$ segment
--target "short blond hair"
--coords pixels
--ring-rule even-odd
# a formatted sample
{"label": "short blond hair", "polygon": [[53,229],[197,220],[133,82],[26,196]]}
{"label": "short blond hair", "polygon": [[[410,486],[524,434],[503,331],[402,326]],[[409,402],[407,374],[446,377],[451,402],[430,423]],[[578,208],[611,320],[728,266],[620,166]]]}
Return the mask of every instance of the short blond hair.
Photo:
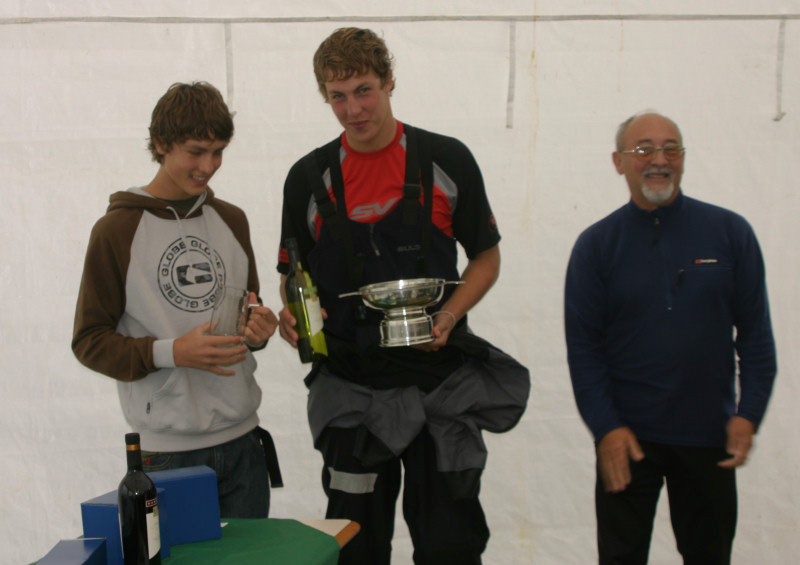
{"label": "short blond hair", "polygon": [[327,103],[328,99],[325,83],[331,80],[339,80],[348,79],[353,76],[366,74],[372,71],[380,78],[382,87],[393,80],[393,57],[389,52],[383,39],[371,30],[358,28],[339,28],[322,42],[315,53],[313,61],[315,75],[319,90]]}

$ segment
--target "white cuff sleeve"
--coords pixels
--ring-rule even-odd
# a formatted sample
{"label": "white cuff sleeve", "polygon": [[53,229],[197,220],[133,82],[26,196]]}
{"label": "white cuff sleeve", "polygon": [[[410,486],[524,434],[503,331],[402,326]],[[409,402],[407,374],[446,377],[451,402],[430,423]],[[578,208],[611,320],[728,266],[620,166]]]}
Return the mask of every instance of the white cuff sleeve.
{"label": "white cuff sleeve", "polygon": [[157,368],[174,368],[175,366],[173,347],[175,339],[163,339],[157,340],[153,343],[153,359],[154,363]]}

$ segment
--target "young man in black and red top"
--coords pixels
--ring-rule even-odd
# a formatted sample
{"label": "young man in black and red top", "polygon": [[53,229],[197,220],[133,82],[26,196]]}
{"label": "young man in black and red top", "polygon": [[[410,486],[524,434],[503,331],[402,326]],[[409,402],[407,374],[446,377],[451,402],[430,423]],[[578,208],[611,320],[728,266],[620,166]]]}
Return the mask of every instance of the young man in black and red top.
{"label": "young man in black and red top", "polygon": [[[324,327],[329,354],[326,360],[316,363],[306,381],[310,388],[309,419],[315,444],[324,457],[323,486],[329,499],[327,517],[359,521],[362,531],[343,551],[339,563],[388,565],[402,464],[405,470],[403,511],[414,543],[414,563],[478,564],[490,534],[478,499],[479,477],[487,456],[479,430],[506,431],[518,421],[527,400],[529,382],[527,369],[467,330],[466,314],[495,283],[500,269],[499,235],[485,191],[480,170],[469,150],[461,141],[412,127],[393,118],[390,98],[395,85],[391,58],[383,40],[368,29],[338,29],[321,44],[314,57],[315,73],[321,94],[345,130],[341,136],[298,161],[289,172],[284,191],[282,242],[295,237],[302,257],[318,287],[321,303],[327,314]],[[383,314],[363,308],[360,297],[343,298],[339,296],[372,283],[415,278],[461,279],[463,284],[446,286],[443,298],[433,309],[432,342],[411,346],[381,348],[379,326]],[[280,335],[296,346],[295,321],[285,306],[280,315]],[[463,400],[481,391],[475,402],[498,410],[465,414]],[[278,265],[283,280],[290,267],[283,246]],[[457,244],[462,246],[469,262],[459,274]],[[493,380],[502,373],[504,388]]]}

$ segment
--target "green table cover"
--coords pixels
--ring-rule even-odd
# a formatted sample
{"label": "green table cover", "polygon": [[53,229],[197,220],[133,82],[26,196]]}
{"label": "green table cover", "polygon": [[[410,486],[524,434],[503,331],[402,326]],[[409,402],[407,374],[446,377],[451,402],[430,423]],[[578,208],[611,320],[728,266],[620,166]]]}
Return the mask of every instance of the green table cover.
{"label": "green table cover", "polygon": [[266,518],[268,519],[226,519],[227,525],[222,528],[222,537],[219,539],[172,546],[170,557],[162,560],[165,565],[240,565],[263,564],[288,565],[337,565],[339,553],[339,544],[334,537],[294,520]]}

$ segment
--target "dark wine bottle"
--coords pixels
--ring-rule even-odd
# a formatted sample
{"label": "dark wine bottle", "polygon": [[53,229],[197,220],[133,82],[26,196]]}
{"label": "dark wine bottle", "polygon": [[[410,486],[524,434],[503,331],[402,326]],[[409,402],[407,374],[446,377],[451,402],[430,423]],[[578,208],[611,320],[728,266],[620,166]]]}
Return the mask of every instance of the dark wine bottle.
{"label": "dark wine bottle", "polygon": [[286,242],[286,247],[289,254],[290,269],[285,281],[284,286],[288,308],[296,321],[294,329],[298,336],[298,346],[299,356],[302,363],[312,362],[317,356],[327,356],[327,346],[323,330],[323,320],[319,298],[317,290],[308,272],[304,269],[300,260],[299,251],[296,239],[288,238]]}
{"label": "dark wine bottle", "polygon": [[143,470],[139,433],[129,433],[125,435],[128,471],[118,486],[118,508],[124,565],[161,565],[159,518],[156,486]]}

